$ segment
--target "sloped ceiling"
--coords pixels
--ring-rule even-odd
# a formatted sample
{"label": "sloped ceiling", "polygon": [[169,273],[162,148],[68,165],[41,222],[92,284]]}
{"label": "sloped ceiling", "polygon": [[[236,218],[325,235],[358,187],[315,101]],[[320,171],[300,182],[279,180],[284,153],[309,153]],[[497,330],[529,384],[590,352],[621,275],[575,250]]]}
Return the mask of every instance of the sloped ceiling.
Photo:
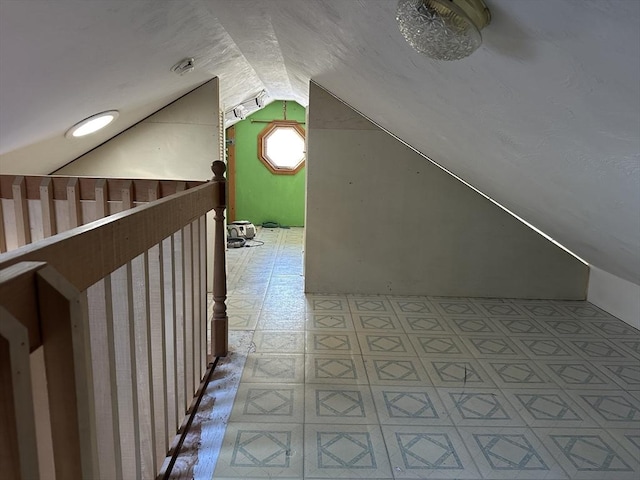
{"label": "sloped ceiling", "polygon": [[[0,0],[0,154],[0,172],[49,173],[215,75],[220,78],[223,103],[227,109],[263,89],[274,99],[292,99],[307,105],[308,81],[312,79],[433,160],[441,164],[599,268],[640,285],[640,1],[629,0],[486,0],[494,19],[483,32],[484,45],[468,59],[450,63],[432,61],[412,51],[399,34],[395,21],[396,0],[129,0]],[[122,116],[106,131],[81,140],[67,140],[62,135],[73,124],[91,114],[108,109],[119,109]],[[196,57],[197,70],[180,78],[169,71],[174,63],[186,56]]]}

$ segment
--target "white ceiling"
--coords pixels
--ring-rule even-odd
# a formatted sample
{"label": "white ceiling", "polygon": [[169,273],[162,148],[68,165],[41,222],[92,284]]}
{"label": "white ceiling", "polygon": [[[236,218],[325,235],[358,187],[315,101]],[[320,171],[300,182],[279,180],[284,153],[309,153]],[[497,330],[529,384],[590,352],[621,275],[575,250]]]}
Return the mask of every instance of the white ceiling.
{"label": "white ceiling", "polygon": [[[640,284],[640,0],[486,0],[494,19],[483,32],[484,45],[468,59],[450,63],[432,61],[412,51],[400,35],[394,20],[396,0],[46,0],[0,0],[0,154],[0,171],[43,174],[51,172],[211,77],[220,76],[222,100],[226,109],[265,89],[271,98],[293,99],[306,106],[309,79],[314,80],[385,128],[603,270]],[[78,141],[63,138],[66,129],[88,115],[107,109],[120,109],[121,117],[106,132]],[[174,63],[186,56],[196,57],[197,70],[180,78],[168,70]]]}

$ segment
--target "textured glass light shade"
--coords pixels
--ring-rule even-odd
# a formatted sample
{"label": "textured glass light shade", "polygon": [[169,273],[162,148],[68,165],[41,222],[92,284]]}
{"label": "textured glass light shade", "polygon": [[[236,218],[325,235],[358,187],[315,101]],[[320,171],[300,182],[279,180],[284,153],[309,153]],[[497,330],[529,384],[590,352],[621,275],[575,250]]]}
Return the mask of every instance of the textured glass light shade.
{"label": "textured glass light shade", "polygon": [[396,17],[400,31],[410,45],[417,51],[431,58],[439,60],[455,60],[465,58],[475,51],[482,43],[480,29],[489,21],[489,14],[485,7],[478,10],[473,0],[461,0],[471,13],[479,13],[478,17],[472,19],[460,6],[450,0],[399,0]]}

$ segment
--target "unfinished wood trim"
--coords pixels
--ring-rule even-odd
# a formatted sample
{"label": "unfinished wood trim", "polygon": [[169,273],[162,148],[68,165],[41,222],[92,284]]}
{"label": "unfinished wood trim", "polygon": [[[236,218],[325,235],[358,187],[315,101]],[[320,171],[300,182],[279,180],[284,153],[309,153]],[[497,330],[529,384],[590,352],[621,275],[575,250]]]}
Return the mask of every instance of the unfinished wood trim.
{"label": "unfinished wood trim", "polygon": [[6,236],[5,229],[5,223],[3,209],[3,205],[1,199],[0,200],[0,253],[5,253],[7,250]]}
{"label": "unfinished wood trim", "polygon": [[151,376],[150,353],[148,347],[148,333],[149,315],[147,290],[148,278],[146,252],[131,260],[130,265],[130,278],[128,282],[131,288],[130,295],[132,303],[130,328],[132,368],[132,387],[134,391],[135,420],[139,430],[137,446],[141,478],[155,478],[155,447],[152,423],[152,399],[150,387]]}
{"label": "unfinished wood trim", "polygon": [[114,324],[115,364],[117,387],[117,396],[123,476],[125,480],[132,478],[140,478],[139,449],[139,426],[137,420],[137,409],[135,381],[135,358],[131,352],[131,344],[134,340],[131,334],[133,321],[132,314],[133,307],[130,291],[130,262],[115,271],[111,276],[113,319]]}
{"label": "unfinished wood trim", "polygon": [[226,205],[225,181],[224,174],[227,166],[221,161],[214,161],[212,167],[214,177],[211,183],[218,186],[214,200],[215,221],[214,242],[214,270],[213,289],[214,303],[211,327],[212,349],[211,353],[212,357],[226,356],[228,352],[228,319],[226,311],[226,297],[227,293],[226,278],[226,250],[224,216]]}
{"label": "unfinished wood trim", "polygon": [[184,328],[185,320],[184,313],[185,309],[184,294],[184,276],[183,235],[183,231],[181,229],[173,235],[174,283],[174,301],[175,315],[174,319],[175,325],[174,347],[175,361],[176,416],[176,423],[175,428],[178,428],[186,411],[186,398],[185,393],[186,389],[185,378],[185,341]]}
{"label": "unfinished wood trim", "polygon": [[23,246],[31,243],[31,237],[28,204],[26,193],[26,184],[24,176],[19,176],[14,179],[12,187],[14,206],[18,246]]}
{"label": "unfinished wood trim", "polygon": [[30,353],[30,366],[32,382],[32,392],[34,404],[34,410],[37,438],[36,438],[38,453],[37,458],[40,472],[50,472],[52,476],[55,470],[53,450],[51,430],[51,421],[48,397],[44,352],[44,348],[41,347]]}
{"label": "unfinished wood trim", "polygon": [[193,271],[192,232],[190,223],[182,229],[183,235],[183,275],[184,307],[184,336],[185,402],[185,411],[191,403],[195,389],[193,378],[194,367],[193,356],[194,345],[193,306]]}
{"label": "unfinished wood trim", "polygon": [[108,184],[106,179],[97,179],[95,185],[94,191],[95,191],[96,212],[96,216],[98,219],[103,218],[109,215],[108,198]]}
{"label": "unfinished wood trim", "polygon": [[44,238],[57,234],[56,215],[54,202],[52,178],[48,177],[43,178],[39,188],[42,217],[43,234]]}
{"label": "unfinished wood trim", "polygon": [[228,222],[232,222],[236,220],[236,158],[235,135],[235,126],[232,126],[227,129],[227,168],[228,206],[227,214],[228,216]]}
{"label": "unfinished wood trim", "polygon": [[12,316],[17,319],[27,328],[29,341],[28,345],[31,353],[42,344],[42,338],[37,300],[37,287],[35,274],[47,264],[43,262],[22,262],[0,270],[0,299],[2,299],[3,305]]}
{"label": "unfinished wood trim", "polygon": [[22,261],[45,261],[51,265],[81,292],[138,255],[212,208],[214,193],[218,187],[209,183],[137,208],[115,214],[108,217],[40,241],[24,248],[6,253],[0,262],[0,269]]}
{"label": "unfinished wood trim", "polygon": [[301,126],[300,122],[285,120],[273,120],[260,132],[258,133],[257,140],[257,144],[258,158],[262,163],[272,174],[279,175],[295,175],[306,165],[306,153],[303,157],[303,160],[297,165],[295,169],[287,169],[279,168],[271,162],[266,153],[266,143],[267,137],[279,128],[284,127],[293,128],[306,143],[306,136],[304,128]]}
{"label": "unfinished wood trim", "polygon": [[111,411],[112,429],[114,437],[114,442],[113,447],[115,459],[114,467],[116,472],[116,480],[123,480],[122,450],[120,436],[120,426],[118,394],[118,378],[116,368],[115,324],[114,319],[112,281],[110,273],[103,279],[104,285],[105,311],[106,322],[108,362],[110,366],[109,373],[109,390],[111,394]]}
{"label": "unfinished wood trim", "polygon": [[185,191],[185,190],[187,187],[187,183],[183,181],[180,181],[176,182],[176,193]]}
{"label": "unfinished wood trim", "polygon": [[[158,456],[157,443],[158,443],[155,420],[157,416],[154,391],[153,387],[154,377],[153,359],[152,350],[158,345],[153,342],[152,333],[151,310],[151,295],[152,291],[151,284],[151,273],[149,267],[149,252],[145,252],[143,257],[144,267],[144,293],[146,314],[145,317],[145,338],[143,339],[145,343],[147,368],[147,393],[149,400],[149,424],[151,444],[151,474],[154,478],[158,472]],[[161,290],[159,285],[156,285],[157,292]]]}
{"label": "unfinished wood trim", "polygon": [[26,327],[0,305],[0,432],[0,465],[2,465],[2,474],[5,478],[28,479],[38,479],[39,475],[34,406],[33,402],[30,367],[28,332]]}
{"label": "unfinished wood trim", "polygon": [[200,361],[202,366],[201,369],[201,378],[204,376],[208,362],[210,347],[210,337],[208,333],[208,303],[207,280],[207,258],[208,254],[207,235],[207,225],[206,214],[200,217],[200,238],[199,240],[201,256],[200,261],[200,291],[202,292],[201,301],[201,309],[200,324],[202,344],[201,355]]}
{"label": "unfinished wood trim", "polygon": [[96,408],[96,425],[99,456],[100,480],[122,479],[119,450],[116,454],[116,443],[119,448],[119,433],[114,418],[114,406],[117,415],[117,404],[111,380],[114,375],[115,361],[109,353],[113,354],[112,332],[113,322],[111,310],[110,276],[91,286],[87,291],[89,315],[92,367],[94,376],[94,396]]}
{"label": "unfinished wood trim", "polygon": [[201,292],[200,273],[200,233],[199,228],[200,224],[199,219],[191,223],[192,237],[192,261],[193,309],[192,323],[193,327],[193,360],[193,384],[197,386],[202,378],[201,365],[200,359],[202,346],[201,331],[200,324],[201,326],[201,303],[200,299],[203,292]]}
{"label": "unfinished wood trim", "polygon": [[147,198],[149,202],[152,202],[160,198],[160,183],[157,181],[153,181],[149,186],[147,190]]}
{"label": "unfinished wood trim", "polygon": [[95,412],[93,400],[93,383],[88,325],[88,313],[86,292],[81,293],[51,267],[45,267],[37,273],[38,299],[40,310],[49,402],[56,477],[60,479],[73,478],[98,478],[98,456],[96,443]]}
{"label": "unfinished wood trim", "polygon": [[82,215],[82,211],[80,201],[80,190],[79,179],[74,177],[69,179],[66,187],[70,228],[75,228],[83,224]]}
{"label": "unfinished wood trim", "polygon": [[175,350],[175,301],[174,295],[175,287],[174,258],[174,236],[172,235],[163,240],[161,247],[161,260],[163,267],[163,275],[164,281],[163,285],[165,306],[164,310],[163,327],[163,338],[165,353],[164,358],[166,375],[165,378],[166,430],[167,434],[166,445],[169,446],[176,432],[176,426],[179,421],[177,418],[177,405],[175,371],[176,367]]}
{"label": "unfinished wood trim", "polygon": [[[130,181],[134,182],[135,202],[149,202],[147,195],[148,188],[155,182],[159,182],[160,186],[161,197],[165,197],[176,193],[176,185],[179,181],[184,183],[187,190],[201,185],[206,182],[199,181],[163,180],[109,178],[107,182],[111,193],[107,200],[117,202],[121,201],[120,192],[123,185]],[[25,175],[26,187],[26,195],[28,200],[40,200],[39,187],[43,178],[51,178],[53,183],[54,200],[66,200],[66,188],[69,176],[39,176]],[[96,183],[100,178],[84,177],[79,177],[81,201],[95,201],[94,194]],[[14,175],[0,174],[0,198],[12,199],[11,186],[16,176]]]}
{"label": "unfinished wood trim", "polygon": [[150,372],[149,392],[151,400],[154,455],[155,476],[158,472],[157,467],[161,464],[166,455],[168,448],[166,444],[166,406],[165,399],[166,379],[165,362],[166,348],[163,322],[164,316],[164,307],[163,286],[164,282],[161,255],[161,243],[150,249],[145,256],[147,267],[147,279],[146,283],[148,307],[147,347]]}
{"label": "unfinished wood trim", "polygon": [[123,211],[133,208],[134,194],[133,187],[133,183],[134,182],[130,181],[121,188],[122,208]]}

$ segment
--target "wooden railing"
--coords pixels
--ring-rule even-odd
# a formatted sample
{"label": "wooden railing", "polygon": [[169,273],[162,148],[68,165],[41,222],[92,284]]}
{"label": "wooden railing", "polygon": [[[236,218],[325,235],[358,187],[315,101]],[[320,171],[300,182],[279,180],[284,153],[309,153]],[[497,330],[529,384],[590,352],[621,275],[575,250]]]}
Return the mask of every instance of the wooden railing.
{"label": "wooden railing", "polygon": [[[154,478],[159,474],[178,429],[194,401],[194,395],[212,358],[227,354],[227,333],[223,211],[225,194],[224,162],[214,162],[215,177],[211,182],[44,239],[0,255],[0,462],[3,478],[34,479],[113,479]],[[216,213],[214,256],[214,314],[207,337],[206,213],[214,208]]]}
{"label": "wooden railing", "polygon": [[8,251],[121,211],[171,195],[202,184],[197,181],[99,178],[79,177],[0,175],[0,253]]}

